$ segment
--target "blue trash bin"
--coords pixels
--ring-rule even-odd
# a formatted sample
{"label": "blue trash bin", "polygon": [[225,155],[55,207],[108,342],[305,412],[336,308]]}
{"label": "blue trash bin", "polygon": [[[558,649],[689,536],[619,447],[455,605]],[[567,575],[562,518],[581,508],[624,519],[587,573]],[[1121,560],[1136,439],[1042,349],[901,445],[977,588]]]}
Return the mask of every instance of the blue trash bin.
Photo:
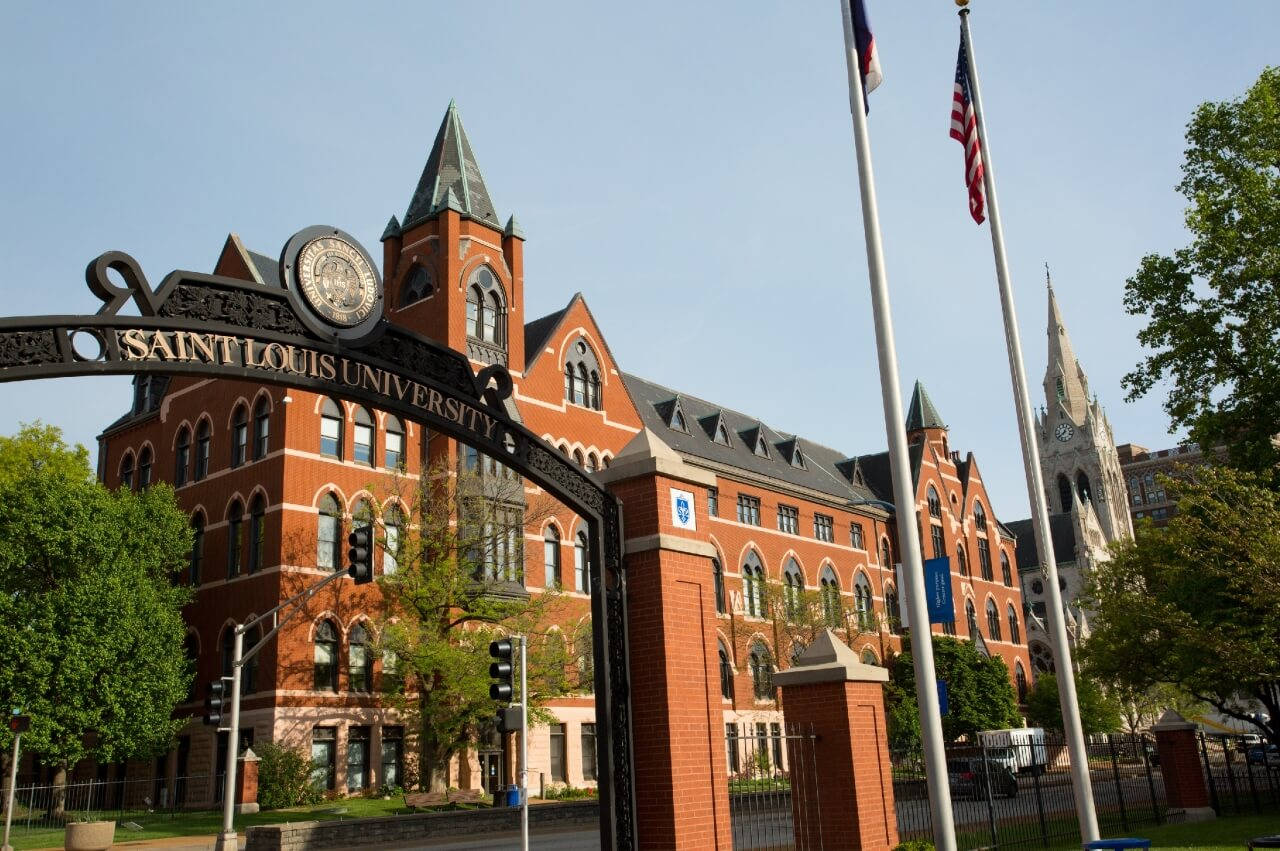
{"label": "blue trash bin", "polygon": [[1083,848],[1087,851],[1133,851],[1137,848],[1141,851],[1149,851],[1151,843],[1149,839],[1128,837],[1130,838],[1119,838],[1105,839],[1084,843]]}
{"label": "blue trash bin", "polygon": [[511,807],[520,807],[522,802],[520,788],[516,785],[510,785],[506,787],[506,806]]}

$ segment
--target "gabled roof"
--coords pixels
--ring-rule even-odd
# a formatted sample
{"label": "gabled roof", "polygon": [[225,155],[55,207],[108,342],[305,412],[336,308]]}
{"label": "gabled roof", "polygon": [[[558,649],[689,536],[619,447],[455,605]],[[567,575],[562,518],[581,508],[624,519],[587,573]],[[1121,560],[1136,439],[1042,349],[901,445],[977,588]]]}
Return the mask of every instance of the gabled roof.
{"label": "gabled roof", "polygon": [[[880,499],[892,503],[894,499],[889,453],[884,452],[861,456],[855,459],[862,471],[867,485]],[[925,445],[922,441],[908,445],[911,479],[913,490],[918,483]]]}
{"label": "gabled roof", "polygon": [[[1049,521],[1052,544],[1056,561],[1059,565],[1075,561],[1077,556],[1076,549],[1076,539],[1073,519],[1070,513],[1058,513],[1050,516]],[[1028,518],[1003,524],[1016,539],[1016,558],[1018,570],[1039,569],[1041,562],[1036,544],[1032,519]]]}
{"label": "gabled roof", "polygon": [[247,252],[263,284],[270,286],[280,286],[279,261],[251,250]]}
{"label": "gabled roof", "polygon": [[474,155],[472,148],[461,123],[456,104],[451,100],[434,142],[425,167],[405,215],[402,230],[406,230],[445,208],[452,208],[469,217],[486,223],[498,229],[502,227]]}
{"label": "gabled roof", "polygon": [[[524,338],[526,363],[531,362],[542,349],[573,303],[572,299],[565,307],[552,313],[526,323],[524,327]],[[578,298],[581,294],[575,294],[574,298]]]}
{"label": "gabled roof", "polygon": [[928,428],[947,428],[929,397],[921,382],[917,380],[908,409],[905,427],[906,431],[918,430]]}

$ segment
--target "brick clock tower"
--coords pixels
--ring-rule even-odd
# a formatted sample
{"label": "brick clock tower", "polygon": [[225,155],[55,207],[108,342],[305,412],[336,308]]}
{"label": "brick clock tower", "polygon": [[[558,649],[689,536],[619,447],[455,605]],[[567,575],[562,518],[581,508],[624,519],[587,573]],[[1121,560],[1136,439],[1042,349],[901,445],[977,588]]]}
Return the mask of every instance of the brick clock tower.
{"label": "brick clock tower", "polygon": [[1082,504],[1091,505],[1107,541],[1133,536],[1124,483],[1111,427],[1104,410],[1096,397],[1090,398],[1087,376],[1076,358],[1050,282],[1048,289],[1048,360],[1044,381],[1046,404],[1038,418],[1041,467],[1050,513],[1071,513],[1073,489]]}

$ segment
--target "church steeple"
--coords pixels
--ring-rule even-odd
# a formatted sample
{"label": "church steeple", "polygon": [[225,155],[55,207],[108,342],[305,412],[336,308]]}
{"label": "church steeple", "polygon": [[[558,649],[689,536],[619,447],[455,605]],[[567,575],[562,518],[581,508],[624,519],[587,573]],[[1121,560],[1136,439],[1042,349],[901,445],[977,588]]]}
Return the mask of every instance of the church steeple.
{"label": "church steeple", "polygon": [[905,430],[909,432],[931,428],[945,429],[946,427],[921,382],[917,380],[914,387],[913,395],[909,404],[905,426]]}
{"label": "church steeple", "polygon": [[456,103],[451,100],[434,142],[426,165],[407,209],[402,230],[408,229],[443,209],[453,209],[468,217],[485,223],[501,231],[502,227],[460,119]]}
{"label": "church steeple", "polygon": [[1051,282],[1046,263],[1046,279],[1048,294],[1048,358],[1044,386],[1051,420],[1057,420],[1056,412],[1061,408],[1074,424],[1078,425],[1084,422],[1088,413],[1089,403],[1088,379],[1074,353]]}

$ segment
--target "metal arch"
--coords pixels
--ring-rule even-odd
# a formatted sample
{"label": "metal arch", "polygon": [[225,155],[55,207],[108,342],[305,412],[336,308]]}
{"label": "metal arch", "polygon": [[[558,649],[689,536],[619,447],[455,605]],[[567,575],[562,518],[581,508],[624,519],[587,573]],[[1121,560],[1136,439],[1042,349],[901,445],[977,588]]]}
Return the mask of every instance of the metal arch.
{"label": "metal arch", "polygon": [[[357,346],[317,338],[299,318],[286,290],[230,278],[183,271],[171,272],[153,292],[135,260],[122,252],[107,252],[90,263],[85,273],[90,290],[104,302],[97,314],[0,318],[0,382],[72,376],[124,374],[186,375],[234,379],[301,388],[355,400],[425,424],[498,460],[543,488],[588,522],[597,716],[606,722],[598,726],[601,848],[637,848],[626,611],[626,583],[622,555],[622,522],[619,500],[506,413],[513,382],[504,366],[490,366],[474,374],[467,357],[434,341],[383,321],[380,328]],[[132,298],[140,316],[120,316],[118,311]],[[106,275],[113,269],[128,285],[119,288]]]}

